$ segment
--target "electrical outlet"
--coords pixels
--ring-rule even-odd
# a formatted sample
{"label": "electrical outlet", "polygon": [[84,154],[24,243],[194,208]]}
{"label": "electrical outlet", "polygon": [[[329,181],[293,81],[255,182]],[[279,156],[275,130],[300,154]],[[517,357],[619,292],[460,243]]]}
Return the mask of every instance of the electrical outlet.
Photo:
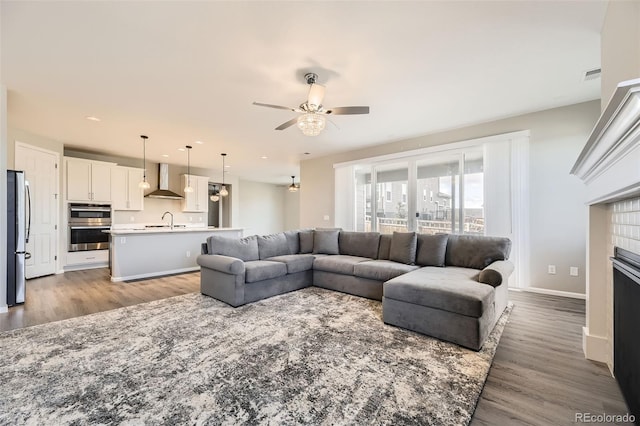
{"label": "electrical outlet", "polygon": [[556,274],[556,266],[554,265],[548,265],[548,274]]}
{"label": "electrical outlet", "polygon": [[131,222],[135,222],[135,217],[133,216],[131,216],[130,219]]}
{"label": "electrical outlet", "polygon": [[190,257],[191,253],[192,252],[188,251],[186,253],[186,257]]}
{"label": "electrical outlet", "polygon": [[202,216],[199,216],[198,221],[201,222],[202,222]]}
{"label": "electrical outlet", "polygon": [[126,237],[121,237],[120,239],[120,243],[122,244],[126,244]]}
{"label": "electrical outlet", "polygon": [[323,221],[328,221],[330,220],[330,216],[328,215],[324,215],[323,219],[325,220]]}
{"label": "electrical outlet", "polygon": [[569,270],[570,276],[578,276],[579,274],[579,272],[578,267],[570,267],[570,272]]}
{"label": "electrical outlet", "polygon": [[189,219],[190,223],[191,222],[193,221],[193,217],[190,216]]}

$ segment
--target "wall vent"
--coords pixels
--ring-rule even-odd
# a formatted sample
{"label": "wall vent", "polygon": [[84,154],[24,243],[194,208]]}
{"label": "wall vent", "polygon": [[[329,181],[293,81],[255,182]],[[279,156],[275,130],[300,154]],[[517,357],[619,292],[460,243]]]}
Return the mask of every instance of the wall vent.
{"label": "wall vent", "polygon": [[585,71],[583,75],[583,81],[589,81],[597,79],[601,77],[601,68],[596,68],[598,69],[593,69]]}

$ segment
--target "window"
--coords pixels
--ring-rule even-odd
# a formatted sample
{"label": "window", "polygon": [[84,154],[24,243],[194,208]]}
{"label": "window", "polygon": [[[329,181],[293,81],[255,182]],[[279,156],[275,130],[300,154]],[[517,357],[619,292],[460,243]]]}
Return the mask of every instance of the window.
{"label": "window", "polygon": [[355,229],[385,233],[412,230],[426,234],[447,233],[484,234],[484,196],[483,154],[481,149],[474,150],[431,154],[409,159],[405,161],[381,162],[354,166],[356,203],[351,211],[355,213]]}

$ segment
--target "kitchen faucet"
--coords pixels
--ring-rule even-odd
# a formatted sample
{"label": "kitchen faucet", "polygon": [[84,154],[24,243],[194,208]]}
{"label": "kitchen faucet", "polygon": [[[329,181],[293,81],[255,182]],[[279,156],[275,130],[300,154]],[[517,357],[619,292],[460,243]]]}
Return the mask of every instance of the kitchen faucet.
{"label": "kitchen faucet", "polygon": [[170,216],[170,229],[174,230],[174,217],[172,213],[168,211],[167,211],[163,213],[161,220],[164,220],[165,216],[165,215],[169,214]]}

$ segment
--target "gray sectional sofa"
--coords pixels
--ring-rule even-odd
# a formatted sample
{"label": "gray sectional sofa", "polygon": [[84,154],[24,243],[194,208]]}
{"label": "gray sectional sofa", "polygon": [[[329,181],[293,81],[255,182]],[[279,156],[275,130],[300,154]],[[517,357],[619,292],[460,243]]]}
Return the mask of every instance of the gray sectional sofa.
{"label": "gray sectional sofa", "polygon": [[508,280],[514,265],[508,260],[511,244],[508,238],[443,234],[422,235],[411,232],[388,235],[374,232],[351,232],[334,229],[294,230],[277,234],[236,239],[214,236],[210,237],[197,260],[201,268],[201,292],[236,307],[247,303],[310,286],[315,286],[382,301],[384,322],[479,350],[506,306],[508,297]]}

